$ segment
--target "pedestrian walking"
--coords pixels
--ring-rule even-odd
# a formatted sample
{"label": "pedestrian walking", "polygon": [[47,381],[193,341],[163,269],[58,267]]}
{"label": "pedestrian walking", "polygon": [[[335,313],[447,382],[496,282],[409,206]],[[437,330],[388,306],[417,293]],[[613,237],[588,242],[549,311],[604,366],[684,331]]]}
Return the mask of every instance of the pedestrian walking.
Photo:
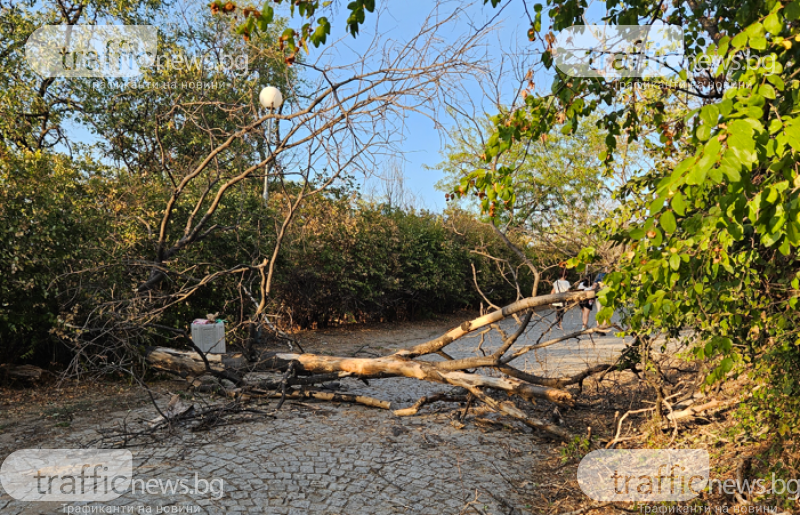
{"label": "pedestrian walking", "polygon": [[[582,313],[582,330],[588,329],[589,319],[594,303],[594,299],[585,299],[578,302]],[[590,279],[588,275],[586,275],[578,282],[577,289],[582,291],[591,290],[596,290],[597,284]]]}

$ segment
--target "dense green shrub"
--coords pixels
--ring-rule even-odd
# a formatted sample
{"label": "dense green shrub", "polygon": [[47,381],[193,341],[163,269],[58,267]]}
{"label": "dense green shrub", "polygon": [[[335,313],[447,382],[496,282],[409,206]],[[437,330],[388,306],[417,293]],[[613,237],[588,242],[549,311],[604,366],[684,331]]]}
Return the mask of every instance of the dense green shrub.
{"label": "dense green shrub", "polygon": [[[491,293],[493,302],[501,302],[514,299],[517,291],[504,280],[495,264],[471,251],[479,247],[489,247],[488,252],[499,257],[511,258],[510,252],[491,230],[465,213],[457,211],[444,215],[402,210],[381,205],[357,203],[349,199],[336,201],[326,200],[310,206],[286,250],[280,268],[278,299],[291,310],[295,322],[303,327],[355,321],[404,319],[478,306],[480,299],[474,285],[471,263],[475,264],[481,288]],[[523,289],[530,291],[531,276],[522,275]]]}
{"label": "dense green shrub", "polygon": [[79,268],[79,262],[96,258],[94,242],[101,241],[105,223],[111,219],[98,201],[97,190],[107,187],[101,176],[90,175],[91,163],[74,163],[68,157],[38,152],[6,154],[0,161],[0,343],[0,362],[11,361],[21,358],[42,361],[58,358],[58,338],[53,334],[65,310],[75,305],[77,293],[69,303],[59,296],[59,289],[52,284],[62,280],[66,274]]}
{"label": "dense green shrub", "polygon": [[[92,162],[74,162],[62,156],[22,153],[9,154],[0,168],[0,334],[2,362],[26,360],[41,364],[68,359],[67,349],[86,334],[79,329],[89,317],[104,317],[110,325],[139,327],[130,333],[133,345],[169,343],[164,332],[144,328],[149,324],[187,329],[191,320],[216,311],[229,322],[232,343],[246,334],[240,324],[248,319],[254,308],[245,291],[258,291],[257,273],[222,275],[178,302],[168,297],[183,279],[174,274],[154,292],[165,306],[154,310],[145,297],[134,303],[126,302],[133,288],[145,281],[151,265],[140,257],[152,252],[152,228],[158,224],[166,186],[160,177],[142,177],[107,169]],[[356,322],[411,319],[478,306],[483,302],[475,287],[472,265],[482,290],[496,303],[514,300],[518,294],[508,268],[473,251],[505,259],[517,267],[519,261],[491,229],[466,212],[453,209],[443,214],[399,209],[364,201],[350,192],[337,190],[309,199],[297,215],[281,248],[269,312],[283,314],[279,322],[287,328],[309,328]],[[218,214],[219,225],[227,227],[175,257],[170,268],[198,277],[242,265],[254,265],[252,256],[269,254],[275,243],[275,219],[280,219],[281,197],[275,194],[266,210],[254,188],[233,192]],[[529,294],[533,278],[523,267],[518,274],[521,291]],[[87,335],[102,348],[103,336]],[[175,223],[183,223],[187,213],[177,212]],[[137,318],[137,308],[152,314]]]}

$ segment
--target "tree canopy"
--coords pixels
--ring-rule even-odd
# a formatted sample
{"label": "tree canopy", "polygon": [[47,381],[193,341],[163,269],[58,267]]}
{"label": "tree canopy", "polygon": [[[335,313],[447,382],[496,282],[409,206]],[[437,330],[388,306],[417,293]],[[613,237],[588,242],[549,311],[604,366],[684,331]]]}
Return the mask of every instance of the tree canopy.
{"label": "tree canopy", "polygon": [[[629,308],[630,331],[643,337],[665,334],[675,338],[683,328],[691,328],[695,357],[716,359],[708,382],[721,379],[742,365],[751,364],[759,377],[773,377],[756,396],[784,432],[800,426],[796,404],[800,358],[797,307],[800,278],[797,248],[800,244],[800,118],[800,83],[797,66],[800,53],[800,1],[700,1],[626,0],[606,3],[602,23],[618,25],[676,24],[684,32],[685,59],[672,78],[634,77],[577,77],[565,74],[553,64],[556,33],[575,25],[584,25],[589,5],[581,0],[551,0],[533,5],[528,40],[542,48],[541,64],[553,73],[551,92],[543,96],[530,91],[521,102],[493,117],[494,130],[484,146],[483,162],[466,171],[449,193],[457,197],[478,194],[483,212],[496,219],[524,211],[523,192],[531,185],[518,171],[515,148],[521,142],[538,140],[555,129],[574,134],[589,122],[605,130],[605,150],[599,155],[609,175],[624,143],[637,141],[646,150],[650,165],[631,175],[617,193],[618,207],[599,229],[625,249],[600,294],[606,318],[613,309]],[[349,23],[363,21],[368,5],[353,1]],[[593,259],[594,249],[586,248],[571,264],[581,267]],[[313,19],[318,3],[303,2],[302,16]],[[500,166],[490,166],[501,155]]]}

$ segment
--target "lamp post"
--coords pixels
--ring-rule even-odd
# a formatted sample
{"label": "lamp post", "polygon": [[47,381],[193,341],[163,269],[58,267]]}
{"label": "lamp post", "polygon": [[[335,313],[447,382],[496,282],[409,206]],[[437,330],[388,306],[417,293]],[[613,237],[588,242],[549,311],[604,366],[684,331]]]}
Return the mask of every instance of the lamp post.
{"label": "lamp post", "polygon": [[[260,105],[271,113],[273,113],[279,109],[283,102],[283,97],[280,91],[274,87],[269,86],[264,88],[260,91],[259,98]],[[262,196],[266,205],[267,205],[269,193],[268,188],[268,180],[269,172],[272,167],[271,163],[267,169],[264,179],[264,186]],[[272,135],[273,129],[272,119],[268,119],[267,138],[267,146],[271,154]]]}

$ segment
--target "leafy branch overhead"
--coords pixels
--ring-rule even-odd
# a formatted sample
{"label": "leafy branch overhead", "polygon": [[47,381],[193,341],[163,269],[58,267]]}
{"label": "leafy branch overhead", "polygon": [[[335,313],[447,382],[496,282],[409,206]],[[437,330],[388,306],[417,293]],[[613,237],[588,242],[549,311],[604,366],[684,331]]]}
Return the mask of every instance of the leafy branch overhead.
{"label": "leafy branch overhead", "polygon": [[[628,308],[631,333],[675,335],[689,327],[697,339],[695,357],[714,360],[710,383],[743,369],[756,370],[763,376],[775,370],[788,370],[778,386],[761,389],[756,397],[774,412],[776,404],[788,408],[777,415],[781,428],[800,427],[800,409],[784,394],[799,391],[800,340],[794,328],[800,324],[797,307],[800,289],[800,78],[796,69],[800,58],[800,1],[695,0],[668,2],[657,0],[609,2],[599,23],[614,25],[671,24],[683,28],[685,58],[672,77],[617,78],[571,77],[554,66],[554,35],[570,26],[587,24],[588,6],[581,0],[548,0],[527,11],[531,24],[526,36],[532,45],[541,44],[541,64],[553,79],[550,92],[540,95],[527,88],[518,101],[492,118],[493,128],[475,167],[466,171],[447,193],[448,200],[476,196],[483,212],[496,221],[512,216],[525,183],[518,179],[516,163],[505,158],[516,146],[549,137],[555,131],[573,135],[581,124],[592,123],[605,132],[605,149],[598,154],[607,177],[628,166],[624,152],[633,141],[647,152],[647,164],[626,172],[628,179],[617,192],[617,209],[598,224],[598,231],[625,251],[599,294],[607,318],[615,309]],[[591,250],[580,256],[591,260]]]}
{"label": "leafy branch overhead", "polygon": [[[331,24],[326,16],[317,17],[318,12],[330,7],[331,1],[308,0],[286,1],[291,14],[309,20],[299,28],[286,28],[279,38],[280,49],[288,51],[285,60],[288,64],[293,64],[300,49],[309,52],[308,43],[313,44],[315,48],[326,43],[331,31]],[[261,10],[250,7],[240,7],[231,1],[216,0],[209,5],[212,13],[232,16],[237,22],[236,32],[248,42],[254,32],[266,32],[275,19],[275,11],[271,3],[282,4],[283,0],[266,1]],[[375,11],[375,0],[355,0],[347,5],[350,14],[346,22],[348,31],[354,37],[359,33],[359,29],[366,19],[366,13]]]}

